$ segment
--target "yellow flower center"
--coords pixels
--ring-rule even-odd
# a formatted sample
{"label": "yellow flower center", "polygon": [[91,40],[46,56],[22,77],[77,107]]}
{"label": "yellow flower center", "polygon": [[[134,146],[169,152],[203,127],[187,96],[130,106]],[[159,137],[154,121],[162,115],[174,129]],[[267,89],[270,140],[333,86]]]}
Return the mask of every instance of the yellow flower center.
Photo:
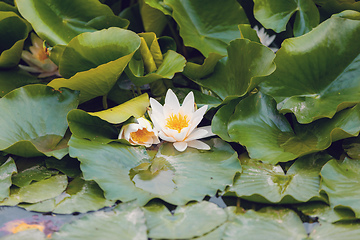
{"label": "yellow flower center", "polygon": [[48,54],[47,56],[46,51],[45,49],[39,49],[37,53],[36,54],[36,58],[42,62],[48,58]]}
{"label": "yellow flower center", "polygon": [[180,133],[182,129],[189,126],[189,120],[186,118],[189,116],[185,115],[184,116],[180,113],[176,114],[177,115],[171,114],[166,120],[167,123],[166,126],[167,127],[171,129],[176,130]]}
{"label": "yellow flower center", "polygon": [[154,134],[151,132],[147,131],[147,129],[145,128],[141,129],[140,129],[135,132],[131,132],[130,135],[131,138],[134,142],[139,143],[143,143],[147,141],[149,137],[150,137]]}

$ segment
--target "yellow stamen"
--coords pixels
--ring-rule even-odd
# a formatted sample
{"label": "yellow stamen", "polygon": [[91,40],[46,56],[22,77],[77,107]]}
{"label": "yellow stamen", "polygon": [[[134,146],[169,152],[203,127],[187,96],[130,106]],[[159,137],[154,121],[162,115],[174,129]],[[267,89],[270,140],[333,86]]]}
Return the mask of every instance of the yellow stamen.
{"label": "yellow stamen", "polygon": [[36,58],[42,62],[48,58],[48,55],[47,55],[45,50],[43,49],[39,49],[36,55]]}
{"label": "yellow stamen", "polygon": [[145,128],[141,129],[140,129],[135,132],[131,132],[130,135],[131,138],[134,142],[139,143],[144,143],[154,134],[151,132],[147,131],[147,129]]}
{"label": "yellow stamen", "polygon": [[181,113],[175,114],[177,115],[171,114],[166,120],[167,123],[166,126],[167,127],[171,129],[176,130],[180,133],[182,129],[188,127],[189,125],[189,120],[187,119],[187,115],[181,115]]}

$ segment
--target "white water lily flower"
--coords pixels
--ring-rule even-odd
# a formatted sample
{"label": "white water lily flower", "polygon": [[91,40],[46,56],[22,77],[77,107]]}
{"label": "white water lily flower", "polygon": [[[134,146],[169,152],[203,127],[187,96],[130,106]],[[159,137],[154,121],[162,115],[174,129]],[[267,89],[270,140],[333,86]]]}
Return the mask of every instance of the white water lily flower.
{"label": "white water lily flower", "polygon": [[141,117],[136,119],[138,123],[131,123],[124,126],[122,128],[119,135],[119,139],[123,139],[127,140],[130,144],[135,145],[144,145],[145,147],[149,147],[153,144],[157,144],[160,142],[158,138],[157,133],[152,127],[150,121],[143,117]]}
{"label": "white water lily flower", "polygon": [[48,57],[43,46],[43,40],[42,40],[34,34],[31,34],[32,47],[31,45],[29,48],[30,52],[25,50],[23,51],[22,52],[21,58],[29,65],[27,66],[23,65],[19,65],[20,68],[26,71],[33,73],[40,73],[37,77],[42,78],[55,75],[60,76],[58,69],[58,66],[51,61]]}
{"label": "white water lily flower", "polygon": [[[266,33],[264,28],[259,29],[259,27],[257,25],[252,28],[256,31],[256,32],[259,38],[261,43],[265,46],[269,47],[272,44],[276,37],[276,35],[274,35],[270,36]],[[276,48],[269,48],[275,52],[279,49]]]}
{"label": "white water lily flower", "polygon": [[172,142],[174,147],[180,152],[185,151],[187,147],[192,147],[198,149],[207,150],[211,149],[208,145],[201,141],[197,140],[198,139],[209,137],[214,135],[211,130],[211,126],[201,127],[197,128],[197,126],[201,121],[206,111],[208,106],[206,105],[196,110],[193,92],[190,92],[185,98],[181,107],[176,96],[173,91],[169,89],[167,92],[164,106],[154,99],[150,97],[150,102],[151,108],[150,113],[150,117],[154,125],[155,129],[159,131],[159,137],[165,141]]}

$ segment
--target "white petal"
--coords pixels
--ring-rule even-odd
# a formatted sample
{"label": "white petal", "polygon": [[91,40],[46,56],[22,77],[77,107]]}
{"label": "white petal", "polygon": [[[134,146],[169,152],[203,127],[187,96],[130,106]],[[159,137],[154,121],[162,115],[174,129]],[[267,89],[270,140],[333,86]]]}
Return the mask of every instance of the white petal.
{"label": "white petal", "polygon": [[189,131],[188,131],[190,127],[185,127],[187,128],[183,128],[180,132],[179,134],[179,132],[175,130],[177,132],[173,135],[172,135],[175,140],[178,141],[183,141],[187,136]]}
{"label": "white petal", "polygon": [[186,142],[174,142],[173,145],[175,148],[177,150],[181,152],[185,151],[188,145]]}
{"label": "white petal", "polygon": [[207,137],[207,136],[209,133],[208,129],[202,128],[198,128],[194,130],[186,139],[186,141],[189,141],[203,138]]}
{"label": "white petal", "polygon": [[211,149],[210,146],[203,142],[198,140],[194,140],[187,142],[188,146],[194,148],[202,150],[209,150]]}
{"label": "white petal", "polygon": [[163,112],[163,107],[158,101],[153,98],[150,98],[150,103],[152,111],[153,111],[161,113]]}
{"label": "white petal", "polygon": [[178,99],[174,93],[171,89],[168,89],[167,93],[166,94],[165,101],[165,105],[166,105],[170,106],[173,110],[174,112],[178,112],[180,108],[180,104],[178,100]]}
{"label": "white petal", "polygon": [[193,113],[194,111],[194,96],[193,92],[190,92],[185,98],[181,107],[183,110],[184,114],[188,115],[189,113]]}
{"label": "white petal", "polygon": [[217,135],[213,133],[211,127],[212,126],[203,126],[205,127],[200,127],[197,129],[201,130],[202,130],[202,129],[207,131],[207,134],[202,138],[212,137],[210,136],[214,136]]}
{"label": "white petal", "polygon": [[165,132],[160,131],[158,135],[162,140],[169,142],[175,142],[175,139],[171,137],[166,135],[166,134],[163,133]]}

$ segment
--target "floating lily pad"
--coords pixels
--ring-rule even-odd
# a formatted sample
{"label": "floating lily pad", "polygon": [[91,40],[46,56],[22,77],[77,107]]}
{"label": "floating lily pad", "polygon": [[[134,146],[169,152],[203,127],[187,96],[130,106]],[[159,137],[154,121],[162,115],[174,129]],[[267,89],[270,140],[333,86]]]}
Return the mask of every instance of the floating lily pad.
{"label": "floating lily pad", "polygon": [[262,163],[245,157],[241,159],[242,163],[243,171],[240,176],[228,190],[230,192],[235,192],[237,196],[251,201],[267,203],[287,203],[306,202],[310,200],[324,200],[320,195],[320,178],[319,174],[322,167],[327,161],[331,159],[331,156],[318,153],[305,156],[296,160],[286,173],[282,170],[281,166]]}
{"label": "floating lily pad", "polygon": [[38,182],[34,182],[28,185],[21,188],[13,188],[9,197],[0,203],[0,205],[16,205],[22,202],[31,203],[35,203],[49,199],[53,198],[61,194],[65,189],[68,183],[66,175],[56,175],[46,179]]}
{"label": "floating lily pad", "polygon": [[348,156],[352,159],[355,159],[360,160],[360,138],[359,136],[355,138],[351,138],[344,140],[343,145],[344,150]]}
{"label": "floating lily pad", "polygon": [[40,181],[42,180],[50,177],[57,174],[58,172],[57,170],[53,170],[47,169],[44,165],[40,164],[39,165],[35,165],[29,168],[27,168],[19,172],[12,177],[12,180],[13,184],[19,187],[23,187],[28,185],[33,181]]}
{"label": "floating lily pad", "polygon": [[[301,156],[326,149],[331,145],[331,142],[350,137],[357,136],[360,130],[360,106],[358,105],[352,108],[346,109],[338,113],[331,119],[320,119],[310,124],[304,125],[295,122],[293,130],[286,118],[275,109],[275,101],[268,96],[260,92],[240,101],[236,107],[235,112],[231,117],[228,124],[228,132],[231,139],[238,142],[246,147],[251,158],[257,159],[274,164],[278,162],[285,162]],[[226,116],[230,114],[224,111],[220,117]]]}
{"label": "floating lily pad", "polygon": [[224,232],[222,239],[226,240],[235,239],[239,239],[239,235],[243,240],[262,239],[275,239],[279,240],[298,239],[302,239],[306,238],[307,234],[301,220],[295,212],[289,209],[273,208],[265,208],[258,212],[251,210],[239,213],[235,207],[228,207],[227,209],[231,221],[227,226]]}
{"label": "floating lily pad", "polygon": [[226,212],[215,204],[204,201],[199,203],[195,203],[177,207],[173,212],[170,212],[164,205],[156,204],[144,207],[143,210],[145,213],[146,221],[149,233],[148,232],[148,237],[154,239],[188,239],[201,236],[215,229],[226,222],[227,218]]}
{"label": "floating lily pad", "polygon": [[9,157],[7,161],[0,166],[0,201],[9,196],[10,192],[10,187],[12,183],[11,178],[13,174],[17,172],[17,169],[15,163],[13,159]]}
{"label": "floating lily pad", "polygon": [[79,219],[67,224],[63,225],[60,230],[52,235],[52,239],[56,240],[61,240],[65,239],[69,240],[82,239],[118,239],[120,238],[125,239],[148,240],[146,230],[145,219],[143,211],[139,208],[125,205],[124,203],[112,210],[108,211],[101,211],[89,214]]}
{"label": "floating lily pad", "polygon": [[[229,97],[241,97],[255,88],[262,80],[261,76],[265,76],[271,74],[275,69],[274,59],[276,55],[270,49],[258,43],[245,39],[237,39],[231,42],[227,49],[228,57],[222,58],[216,65],[213,73],[207,77],[200,79],[191,79],[200,85],[211,90],[212,91],[223,100]],[[189,77],[196,76],[198,76],[190,73]]]}
{"label": "floating lily pad", "polygon": [[[201,151],[191,148],[182,153],[176,151],[171,144],[163,144],[153,161],[143,147],[135,147],[113,142],[108,144],[103,144],[82,139],[74,138],[70,141],[70,155],[79,159],[84,176],[86,180],[95,180],[104,191],[106,199],[113,200],[120,200],[125,202],[137,199],[138,204],[143,205],[153,198],[160,198],[172,204],[181,205],[193,200],[201,200],[207,195],[213,196],[218,190],[224,190],[226,186],[232,184],[235,173],[241,171],[241,167],[237,159],[237,155],[228,144],[218,139],[214,139],[207,143],[211,145],[211,151]],[[162,162],[153,173],[148,180],[148,184],[145,188],[143,182],[140,185],[143,189],[136,187],[136,183],[131,180],[136,175],[132,172],[139,169],[140,164],[146,165],[145,170],[151,164],[158,161]],[[154,179],[159,172],[171,170],[173,175],[171,180],[168,175],[160,177],[170,182],[160,182]],[[168,189],[172,185],[175,189]],[[147,181],[143,177],[141,181]]]}
{"label": "floating lily pad", "polygon": [[84,102],[98,96],[105,96],[112,88],[137,49],[140,47],[140,38],[134,32],[118,28],[110,28],[92,33],[84,33],[79,35],[71,40],[64,50],[61,56],[59,69],[60,73],[64,78],[55,79],[48,84],[54,88],[65,87],[75,90],[80,90],[80,101]]}
{"label": "floating lily pad", "polygon": [[287,39],[282,44],[282,48],[276,53],[275,63],[277,67],[274,73],[269,76],[265,77],[265,81],[261,83],[261,91],[274,97],[278,104],[277,106],[281,113],[293,112],[299,122],[305,124],[321,118],[332,118],[335,114],[338,111],[359,102],[360,96],[360,83],[359,78],[360,74],[360,47],[357,43],[360,39],[360,21],[336,17],[332,17],[322,23],[307,34],[300,37]]}
{"label": "floating lily pad", "polygon": [[331,207],[335,208],[349,208],[353,210],[358,219],[360,216],[360,207],[358,203],[360,195],[359,185],[360,181],[360,161],[346,158],[342,163],[339,163],[335,160],[331,160],[325,165],[321,171],[322,183],[321,189],[326,192],[329,198],[329,202]]}
{"label": "floating lily pad", "polygon": [[20,156],[28,157],[46,155],[61,158],[67,154],[66,143],[63,145],[63,140],[67,127],[66,116],[69,111],[77,107],[78,103],[78,93],[67,89],[62,89],[57,91],[49,87],[42,85],[29,85],[12,91],[0,99],[0,109],[3,114],[0,117],[0,150]]}
{"label": "floating lily pad", "polygon": [[254,12],[255,18],[266,28],[274,29],[273,30],[278,33],[286,30],[286,26],[292,16],[295,16],[295,19],[293,28],[294,36],[300,36],[308,32],[319,24],[320,18],[319,12],[315,4],[312,0],[258,0],[254,0]]}
{"label": "floating lily pad", "polygon": [[[19,68],[12,68],[10,69],[2,69],[0,72],[0,97],[2,97],[13,90],[30,84],[36,84],[41,83],[41,80],[32,75],[25,71]],[[11,79],[11,81],[8,80]]]}
{"label": "floating lily pad", "polygon": [[327,204],[322,202],[309,202],[307,203],[301,204],[296,206],[297,209],[303,213],[314,218],[318,218],[320,222],[325,222],[332,223],[343,220],[356,220],[354,212],[349,209],[335,209],[331,207]]}
{"label": "floating lily pad", "polygon": [[314,228],[310,234],[311,239],[320,239],[335,240],[354,239],[354,240],[358,238],[360,233],[360,224],[357,222],[351,223],[339,223],[333,224],[325,222],[321,222],[321,223],[314,227]]}
{"label": "floating lily pad", "polygon": [[[226,48],[230,41],[240,37],[240,33],[237,25],[243,23],[249,23],[244,10],[238,2],[233,0],[229,0],[225,2],[221,2],[216,0],[191,1],[191,0],[182,1],[178,0],[165,0],[164,3],[172,8],[172,16],[179,26],[180,35],[184,41],[185,45],[198,49],[205,57],[208,57],[210,53],[218,53],[222,55],[227,55]],[[214,11],[216,8],[216,14]]]}

